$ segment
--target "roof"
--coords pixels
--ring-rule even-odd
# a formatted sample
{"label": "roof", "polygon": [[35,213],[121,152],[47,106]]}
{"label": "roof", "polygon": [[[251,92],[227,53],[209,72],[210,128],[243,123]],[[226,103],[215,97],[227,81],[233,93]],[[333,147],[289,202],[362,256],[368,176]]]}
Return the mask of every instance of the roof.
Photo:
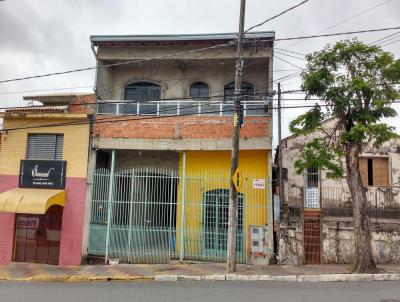
{"label": "roof", "polygon": [[[96,35],[90,36],[90,41],[96,45],[103,42],[176,42],[199,41],[204,41],[227,40],[232,40],[237,38],[237,33],[210,33],[208,34],[191,34],[169,35]],[[275,37],[275,31],[264,31],[262,32],[253,32],[245,34],[245,38],[251,38],[256,39],[267,38],[273,40]]]}
{"label": "roof", "polygon": [[31,107],[23,107],[17,108],[19,107],[14,108],[10,108],[6,110],[6,113],[22,112],[26,112],[31,113],[31,112],[36,113],[63,113],[67,111],[68,107],[69,106],[33,106]]}
{"label": "roof", "polygon": [[46,94],[29,96],[25,96],[24,95],[23,100],[28,101],[36,101],[47,100],[57,98],[73,98],[75,97],[89,95],[93,93],[75,93],[77,92],[72,93],[66,92],[67,93],[62,93]]}

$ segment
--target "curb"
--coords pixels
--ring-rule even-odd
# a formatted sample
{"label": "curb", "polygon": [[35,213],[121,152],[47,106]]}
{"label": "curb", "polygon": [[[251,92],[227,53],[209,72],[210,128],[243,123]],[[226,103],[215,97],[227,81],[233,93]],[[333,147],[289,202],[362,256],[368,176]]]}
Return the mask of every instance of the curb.
{"label": "curb", "polygon": [[102,276],[94,275],[59,275],[55,276],[47,275],[37,275],[30,277],[13,277],[0,275],[0,281],[31,282],[69,282],[73,283],[82,282],[106,282],[115,281],[119,282],[146,281],[171,282],[186,281],[261,281],[284,282],[294,282],[301,283],[306,282],[310,283],[321,282],[356,282],[379,281],[400,281],[400,273],[382,273],[380,274],[325,274],[303,275],[254,275],[232,274],[227,274],[205,275],[201,276],[197,275],[147,275],[143,276],[127,275]]}

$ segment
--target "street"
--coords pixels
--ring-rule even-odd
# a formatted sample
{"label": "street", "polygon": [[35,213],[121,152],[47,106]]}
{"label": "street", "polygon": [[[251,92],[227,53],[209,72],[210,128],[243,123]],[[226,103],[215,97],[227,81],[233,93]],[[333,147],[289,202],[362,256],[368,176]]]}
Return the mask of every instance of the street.
{"label": "street", "polygon": [[15,301],[44,302],[83,301],[88,302],[95,301],[99,302],[108,301],[116,302],[123,301],[172,301],[176,302],[183,301],[205,301],[209,302],[216,301],[220,302],[249,301],[253,302],[262,301],[274,301],[285,302],[294,301],[299,302],[303,301],[312,302],[322,301],[327,302],[347,301],[356,302],[360,301],[367,302],[371,301],[385,302],[400,301],[400,295],[399,282],[366,282],[302,283],[278,282],[247,282],[147,282],[117,283],[112,282],[102,283],[28,283],[0,282],[0,301],[11,302]]}

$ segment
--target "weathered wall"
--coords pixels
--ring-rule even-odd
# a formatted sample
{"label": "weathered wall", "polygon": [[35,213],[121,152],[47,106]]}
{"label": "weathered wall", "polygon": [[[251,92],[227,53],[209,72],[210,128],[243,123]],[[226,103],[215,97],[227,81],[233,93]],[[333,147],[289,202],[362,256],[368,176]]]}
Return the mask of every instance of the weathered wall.
{"label": "weathered wall", "polygon": [[[189,97],[189,89],[191,84],[198,81],[204,82],[209,86],[210,96],[223,96],[224,92],[224,86],[229,83],[234,81],[234,71],[235,61],[233,59],[221,61],[222,60],[179,61],[172,60],[164,61],[147,62],[140,64],[123,65],[121,66],[99,70],[97,88],[97,92],[100,99],[105,100],[124,100],[124,87],[129,84],[138,81],[149,81],[161,86],[161,99],[180,98],[185,98]],[[265,92],[270,91],[268,58],[250,60],[246,62],[248,67],[243,77],[243,81],[253,84],[256,92]]]}
{"label": "weathered wall", "polygon": [[119,150],[116,154],[116,170],[121,170],[137,168],[155,168],[171,170],[178,171],[179,167],[179,155],[177,152],[169,151],[151,151],[129,150]]}
{"label": "weathered wall", "polygon": [[[300,151],[302,147],[311,140],[317,137],[323,137],[325,134],[321,132],[316,132],[306,137],[302,135],[294,135],[284,139],[282,144],[283,148],[282,153],[283,167],[288,170],[288,174],[287,185],[294,187],[304,187],[304,176],[296,174],[294,167],[294,162],[301,157]],[[400,139],[395,139],[386,142],[379,148],[375,148],[371,146],[367,147],[363,150],[362,156],[370,157],[379,156],[389,157],[389,167],[390,184],[393,186],[400,186]],[[345,178],[338,180],[334,180],[327,178],[325,171],[321,171],[321,186],[327,188],[335,188],[348,187]],[[333,118],[323,125],[326,132],[332,131],[335,124],[335,120]]]}
{"label": "weathered wall", "polygon": [[[353,230],[351,221],[325,221],[322,225],[322,253],[321,255],[322,263],[338,263],[347,264],[352,263],[354,256],[354,251]],[[378,263],[400,263],[400,228],[399,224],[379,224],[371,223],[372,237],[372,248],[375,258]],[[303,234],[302,223],[291,223],[289,229],[286,224],[281,224],[281,228],[279,246],[279,257],[282,264],[292,264],[297,265],[302,263],[303,251]]]}

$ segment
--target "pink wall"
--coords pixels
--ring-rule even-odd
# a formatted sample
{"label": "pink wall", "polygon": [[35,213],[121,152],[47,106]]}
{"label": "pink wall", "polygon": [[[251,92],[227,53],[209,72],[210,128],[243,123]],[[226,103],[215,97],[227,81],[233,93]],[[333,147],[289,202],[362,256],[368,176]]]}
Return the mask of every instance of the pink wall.
{"label": "pink wall", "polygon": [[[12,261],[13,256],[14,234],[15,218],[15,214],[11,213],[0,213],[0,265],[7,264]],[[0,193],[7,190],[18,186],[18,176],[4,175],[0,175]]]}
{"label": "pink wall", "polygon": [[[67,177],[66,182],[66,197],[67,195],[66,205],[63,211],[63,217],[61,235],[60,252],[59,265],[65,266],[72,265],[81,265],[82,241],[84,217],[86,193],[86,178]],[[5,213],[0,213],[0,264],[6,264],[12,261],[13,255],[14,234],[15,214]],[[2,192],[18,186],[18,176],[8,175],[0,175],[0,192]]]}
{"label": "pink wall", "polygon": [[61,236],[60,251],[59,265],[63,266],[74,265],[81,265],[82,248],[83,230],[86,194],[86,178],[73,177],[69,178],[67,176],[66,185],[66,197],[67,195],[66,205],[63,211],[63,216]]}

